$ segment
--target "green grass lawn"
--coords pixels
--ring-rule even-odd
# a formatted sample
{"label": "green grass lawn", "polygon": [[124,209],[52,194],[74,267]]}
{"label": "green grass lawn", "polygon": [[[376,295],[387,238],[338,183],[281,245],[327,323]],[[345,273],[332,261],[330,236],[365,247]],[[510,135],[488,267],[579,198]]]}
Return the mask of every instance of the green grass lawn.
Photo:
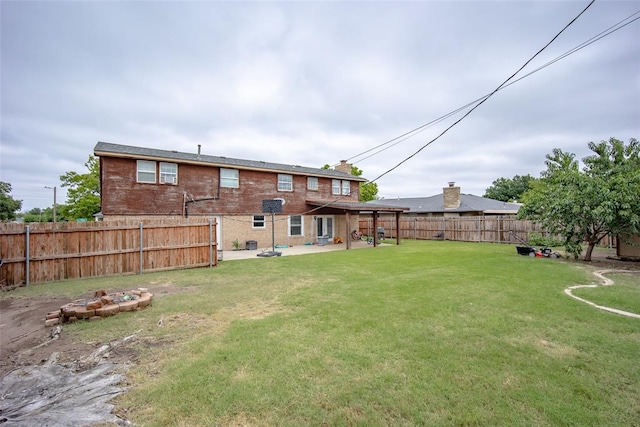
{"label": "green grass lawn", "polygon": [[[286,257],[262,258],[223,262],[219,268],[192,270],[34,286],[18,292],[58,292],[73,294],[88,290],[167,284],[184,287],[186,291],[156,298],[152,307],[138,312],[122,314],[99,322],[82,322],[65,328],[82,340],[110,340],[138,331],[140,354],[136,369],[129,372],[130,390],[116,399],[118,413],[140,426],[208,426],[215,425],[304,426],[524,425],[549,426],[640,425],[640,321],[594,309],[562,293],[569,285],[595,282],[588,268],[572,262],[519,256],[511,245],[420,241],[404,241],[402,245]],[[639,293],[630,291],[623,298],[638,308]]]}
{"label": "green grass lawn", "polygon": [[615,286],[602,286],[595,288],[581,288],[573,290],[573,294],[601,306],[616,308],[622,310],[633,313],[640,314],[640,276],[637,274],[607,274],[606,276],[615,282]]}

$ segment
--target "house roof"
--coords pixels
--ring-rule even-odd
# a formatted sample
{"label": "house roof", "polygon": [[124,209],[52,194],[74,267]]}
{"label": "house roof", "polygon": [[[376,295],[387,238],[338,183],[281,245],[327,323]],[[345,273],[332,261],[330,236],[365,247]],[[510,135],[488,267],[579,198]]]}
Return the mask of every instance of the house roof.
{"label": "house roof", "polygon": [[373,201],[376,205],[393,206],[404,206],[409,207],[409,213],[432,213],[455,212],[459,213],[468,212],[482,212],[486,214],[493,214],[497,213],[504,214],[516,214],[521,206],[517,204],[505,202],[473,195],[469,194],[460,194],[460,206],[457,208],[444,209],[444,199],[442,194],[426,197],[387,199],[382,199]]}
{"label": "house roof", "polygon": [[306,203],[309,205],[319,207],[325,207],[342,210],[362,212],[380,211],[389,212],[403,212],[408,210],[409,207],[383,205],[379,205],[375,203],[363,202],[355,202],[332,200],[306,199]]}
{"label": "house roof", "polygon": [[365,178],[334,170],[283,164],[261,161],[249,160],[182,152],[124,145],[105,142],[98,142],[94,149],[94,155],[101,157],[110,157],[129,158],[145,160],[157,160],[220,167],[239,169],[277,172],[281,172],[298,175],[325,177],[363,182],[367,181]]}

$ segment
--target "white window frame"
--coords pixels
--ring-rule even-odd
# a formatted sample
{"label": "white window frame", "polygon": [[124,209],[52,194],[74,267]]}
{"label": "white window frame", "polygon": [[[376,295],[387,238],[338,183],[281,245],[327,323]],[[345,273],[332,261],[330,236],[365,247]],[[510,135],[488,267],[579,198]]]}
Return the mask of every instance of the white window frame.
{"label": "white window frame", "polygon": [[[297,237],[304,236],[304,216],[302,215],[292,215],[288,216],[288,236],[291,237]],[[293,231],[293,227],[299,228],[299,234],[294,234]],[[295,223],[291,220],[294,218],[300,218],[300,220],[299,224]]]}
{"label": "white window frame", "polygon": [[343,180],[342,183],[342,195],[349,195],[351,194],[350,185],[350,181],[346,180]]}
{"label": "white window frame", "polygon": [[307,177],[307,190],[314,191],[318,191],[319,189],[319,181],[317,177]]}
{"label": "white window frame", "polygon": [[176,163],[160,162],[160,173],[159,180],[160,184],[171,184],[175,185],[179,182],[177,181],[178,175],[178,166]]}
{"label": "white window frame", "polygon": [[227,188],[239,188],[239,169],[220,168],[220,186]]}
{"label": "white window frame", "polygon": [[[137,160],[137,182],[142,183],[147,183],[156,184],[156,161],[141,160]],[[145,177],[148,179],[141,179]]]}
{"label": "white window frame", "polygon": [[[264,215],[253,215],[252,222],[252,228],[257,229],[265,229],[266,227],[266,216]],[[259,224],[261,223],[262,225]]]}
{"label": "white window frame", "polygon": [[337,179],[333,179],[332,182],[332,195],[340,195],[341,193],[341,181]]}
{"label": "white window frame", "polygon": [[316,218],[316,228],[315,232],[317,236],[326,236],[330,238],[333,238],[335,234],[335,215],[318,215],[314,218]]}
{"label": "white window frame", "polygon": [[287,174],[278,174],[277,190],[280,191],[293,191],[293,175]]}

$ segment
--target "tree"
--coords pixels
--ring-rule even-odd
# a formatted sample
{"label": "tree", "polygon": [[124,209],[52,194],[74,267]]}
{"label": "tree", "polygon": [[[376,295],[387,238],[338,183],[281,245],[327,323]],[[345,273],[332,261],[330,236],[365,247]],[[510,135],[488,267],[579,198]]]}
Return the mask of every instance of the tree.
{"label": "tree", "polygon": [[563,236],[566,250],[577,258],[582,252],[582,244],[586,242],[587,246],[584,261],[591,261],[592,252],[596,244],[610,233],[617,235],[622,233],[633,234],[640,232],[640,154],[640,145],[637,140],[632,138],[628,145],[614,138],[597,144],[592,142],[587,145],[595,153],[583,159],[584,167],[581,171],[573,153],[564,152],[556,147],[551,154],[546,156],[547,170],[543,172],[540,180],[532,183],[532,188],[523,195],[524,204],[518,213],[519,217],[538,221],[552,233]]}
{"label": "tree", "polygon": [[512,179],[504,178],[500,178],[493,181],[492,186],[486,189],[484,197],[505,202],[510,202],[519,201],[524,193],[529,190],[532,182],[537,180],[537,179],[528,174],[523,176],[515,175]]}
{"label": "tree", "polygon": [[12,188],[10,183],[2,182],[0,180],[0,221],[12,221],[16,219],[16,212],[20,210],[22,206],[22,201],[15,199],[10,195]]}
{"label": "tree", "polygon": [[[359,182],[359,201],[365,202],[377,199],[378,188],[377,183],[368,181],[366,182]],[[351,170],[351,174],[355,176],[361,176],[363,172],[362,170],[353,165],[352,164]]]}
{"label": "tree", "polygon": [[88,162],[84,164],[88,168],[89,172],[84,174],[79,174],[72,171],[60,176],[62,183],[62,187],[69,187],[67,194],[67,201],[66,206],[61,206],[60,211],[62,215],[69,219],[87,218],[90,219],[96,213],[100,211],[101,200],[100,197],[100,186],[99,163],[97,158],[93,156],[89,156]]}
{"label": "tree", "polygon": [[22,215],[22,218],[25,223],[38,222],[53,222],[53,209],[50,207],[48,207],[43,209],[39,208],[33,208]]}
{"label": "tree", "polygon": [[640,142],[634,138],[630,139],[629,144],[625,146],[624,142],[611,137],[608,142],[604,140],[597,144],[590,142],[589,147],[595,154],[582,159],[586,165],[585,170],[588,175],[602,179],[608,187],[608,203],[612,205],[611,209],[602,208],[602,215],[606,221],[612,233],[621,237],[639,233],[640,229]]}

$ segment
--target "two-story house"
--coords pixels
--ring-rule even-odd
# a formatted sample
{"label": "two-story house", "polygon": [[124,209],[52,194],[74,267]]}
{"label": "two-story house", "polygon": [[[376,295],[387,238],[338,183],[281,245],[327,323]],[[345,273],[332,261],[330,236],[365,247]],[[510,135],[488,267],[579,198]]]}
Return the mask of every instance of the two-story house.
{"label": "two-story house", "polygon": [[[351,165],[344,161],[333,169],[324,169],[207,155],[201,154],[199,145],[196,154],[100,142],[95,146],[94,153],[100,159],[101,212],[105,221],[136,217],[206,217],[217,221],[218,242],[225,251],[245,246],[246,242],[256,242],[259,249],[271,247],[273,229],[276,245],[296,245],[317,243],[319,237],[329,241],[336,236],[346,237],[358,227],[358,213],[362,210],[372,211],[376,205],[359,203],[359,183],[367,180],[351,174]],[[274,215],[273,226],[271,222],[271,213],[265,213],[264,200],[279,200],[283,212]],[[385,211],[400,212],[402,208],[384,208]]]}

